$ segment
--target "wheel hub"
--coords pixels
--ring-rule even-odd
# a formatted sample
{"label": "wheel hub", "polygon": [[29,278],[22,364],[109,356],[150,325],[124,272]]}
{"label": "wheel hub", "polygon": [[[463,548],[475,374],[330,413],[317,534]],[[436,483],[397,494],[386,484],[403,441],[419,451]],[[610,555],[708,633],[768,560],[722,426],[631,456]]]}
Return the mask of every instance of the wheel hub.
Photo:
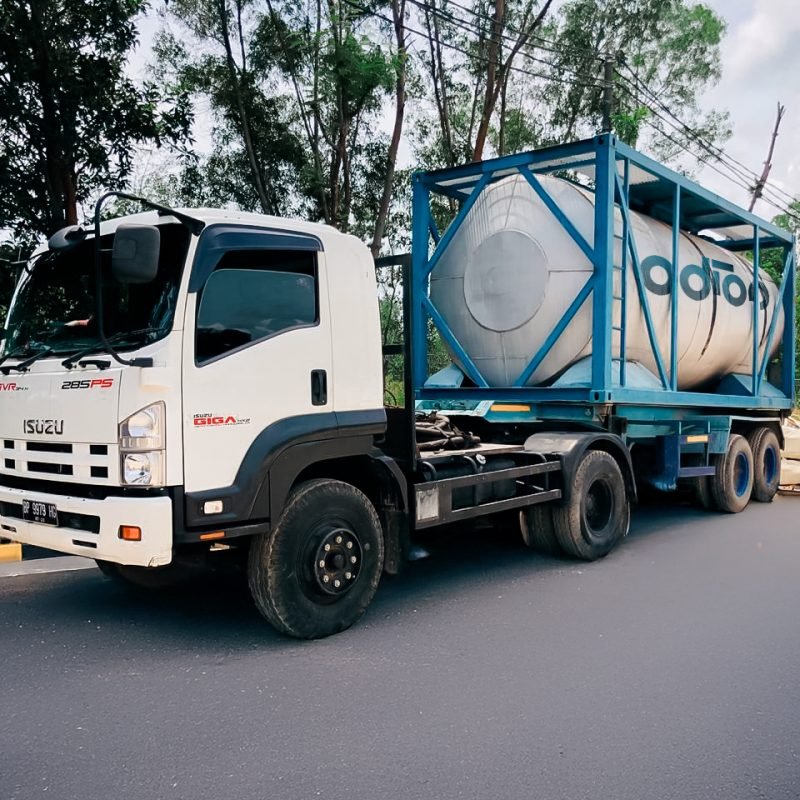
{"label": "wheel hub", "polygon": [[362,549],[356,534],[346,529],[338,528],[329,532],[322,538],[314,556],[313,572],[318,586],[324,593],[335,596],[347,592],[355,583],[361,567],[362,560]]}
{"label": "wheel hub", "polygon": [[598,480],[591,485],[585,499],[585,517],[590,529],[594,531],[600,531],[607,526],[612,516],[614,503],[612,494],[605,481]]}

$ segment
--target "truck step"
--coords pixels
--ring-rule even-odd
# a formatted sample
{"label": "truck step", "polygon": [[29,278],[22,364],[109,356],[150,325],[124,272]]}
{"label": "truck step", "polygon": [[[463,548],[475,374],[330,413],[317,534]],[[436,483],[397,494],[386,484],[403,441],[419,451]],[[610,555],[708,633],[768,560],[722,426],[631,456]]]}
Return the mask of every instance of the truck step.
{"label": "truck step", "polygon": [[683,467],[678,470],[677,477],[682,478],[695,477],[710,476],[716,473],[715,467],[711,466],[698,466],[694,467]]}

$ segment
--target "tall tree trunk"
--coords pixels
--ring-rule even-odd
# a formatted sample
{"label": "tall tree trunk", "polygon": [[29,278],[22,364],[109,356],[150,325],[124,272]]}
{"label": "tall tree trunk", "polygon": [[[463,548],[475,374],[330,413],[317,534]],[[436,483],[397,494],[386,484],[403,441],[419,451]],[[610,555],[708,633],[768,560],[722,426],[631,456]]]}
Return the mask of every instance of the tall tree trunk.
{"label": "tall tree trunk", "polygon": [[484,105],[473,152],[473,161],[481,161],[490,123],[506,76],[513,66],[513,61],[520,51],[528,42],[535,31],[541,24],[553,1],[547,0],[535,18],[531,21],[532,4],[527,8],[516,40],[508,56],[502,64],[498,65],[497,61],[503,28],[502,13],[498,14],[498,9],[502,12],[504,8],[504,0],[496,0],[495,14],[487,66],[487,81]]}
{"label": "tall tree trunk", "polygon": [[507,93],[509,72],[507,72],[503,79],[500,101],[500,114],[499,141],[498,156],[504,156],[506,148],[506,124],[507,102]]}
{"label": "tall tree trunk", "polygon": [[375,258],[379,255],[387,221],[393,187],[397,156],[403,128],[406,91],[407,52],[406,48],[404,18],[405,0],[392,0],[392,9],[398,59],[398,68],[395,87],[395,115],[392,135],[388,152],[385,178],[383,190],[376,219],[372,242],[370,246],[372,254]]}
{"label": "tall tree trunk", "polygon": [[428,38],[431,54],[431,75],[437,107],[439,111],[439,120],[442,130],[442,138],[444,143],[445,159],[447,166],[452,167],[455,163],[455,149],[453,145],[453,133],[450,123],[450,102],[447,96],[447,79],[444,68],[444,59],[442,55],[442,40],[439,28],[439,16],[434,5],[431,5],[432,13],[426,9],[425,14],[428,25]]}
{"label": "tall tree trunk", "polygon": [[245,106],[239,78],[239,73],[233,53],[228,22],[226,0],[219,0],[217,4],[221,31],[226,54],[226,61],[238,111],[241,131],[248,161],[250,165],[256,191],[263,213],[271,213],[270,204],[260,167],[256,156],[249,119]]}
{"label": "tall tree trunk", "polygon": [[31,17],[31,27],[36,33],[41,65],[35,77],[39,90],[42,105],[45,168],[49,210],[47,226],[51,233],[66,225],[78,224],[77,196],[75,167],[72,158],[65,153],[65,143],[54,90],[51,80],[50,55],[50,39],[41,16],[39,4],[33,1],[30,5]]}
{"label": "tall tree trunk", "polygon": [[487,60],[486,83],[483,110],[477,133],[472,157],[472,161],[479,161],[482,157],[489,126],[496,102],[499,87],[496,79],[501,40],[504,24],[505,0],[495,0],[495,10],[487,53]]}
{"label": "tall tree trunk", "polygon": [[[315,179],[319,188],[320,209],[326,224],[334,224],[334,220],[329,211],[328,199],[323,181],[323,177],[320,137],[333,149],[333,144],[321,120],[319,108],[319,46],[321,27],[321,0],[316,1],[316,36],[314,48],[314,70],[312,102],[310,113],[307,106],[295,71],[290,68],[290,76],[307,139],[314,159],[315,171]],[[289,49],[281,28],[281,18],[276,12],[270,0],[265,0],[268,10],[275,24],[280,45],[288,59]],[[313,116],[313,127],[309,118]]]}

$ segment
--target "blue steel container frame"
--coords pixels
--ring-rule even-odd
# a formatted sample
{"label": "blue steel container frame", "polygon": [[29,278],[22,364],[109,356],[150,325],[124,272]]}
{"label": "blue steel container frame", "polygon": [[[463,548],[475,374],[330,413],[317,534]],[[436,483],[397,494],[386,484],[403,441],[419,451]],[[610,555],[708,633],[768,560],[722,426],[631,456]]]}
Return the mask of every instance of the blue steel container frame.
{"label": "blue steel container frame", "polygon": [[[630,404],[637,405],[779,410],[792,408],[794,398],[795,262],[794,239],[789,233],[720,197],[606,134],[583,141],[507,156],[448,169],[414,173],[412,180],[412,255],[409,305],[411,336],[411,368],[415,399],[453,399],[566,404]],[[699,200],[731,224],[751,226],[752,240],[729,239],[716,243],[733,251],[752,250],[754,255],[754,287],[758,286],[761,255],[767,247],[781,247],[784,252],[784,268],[779,291],[785,319],[782,341],[781,397],[761,394],[769,358],[758,359],[759,302],[753,301],[754,348],[749,395],[725,395],[677,390],[677,337],[679,321],[678,291],[672,290],[669,353],[660,352],[630,221],[631,165],[671,185],[670,220],[672,227],[672,287],[677,288],[679,239],[687,199]],[[592,263],[593,271],[560,320],[512,386],[491,388],[429,297],[430,275],[486,185],[516,173],[524,177],[551,213]],[[529,387],[525,385],[590,295],[592,304],[592,387],[559,388]],[[587,242],[541,184],[536,176],[585,166],[595,167],[594,248]],[[625,370],[627,269],[631,268],[662,390],[627,387]],[[430,321],[457,357],[474,386],[454,389],[424,388],[428,376],[428,327]],[[462,201],[460,208],[441,236],[431,213],[430,200],[436,194]],[[614,296],[614,209],[621,212],[623,237],[620,296]],[[620,381],[613,384],[613,334],[620,334]],[[776,332],[777,313],[767,331],[766,354],[771,349]],[[620,325],[614,327],[614,302],[621,302]]]}

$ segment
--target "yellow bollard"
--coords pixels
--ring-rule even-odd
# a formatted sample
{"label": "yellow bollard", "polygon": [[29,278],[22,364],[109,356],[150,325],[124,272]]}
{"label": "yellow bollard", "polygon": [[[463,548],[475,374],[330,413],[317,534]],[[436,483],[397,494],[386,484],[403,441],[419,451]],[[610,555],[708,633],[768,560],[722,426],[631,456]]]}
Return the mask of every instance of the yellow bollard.
{"label": "yellow bollard", "polygon": [[17,562],[22,560],[22,544],[15,542],[9,542],[5,540],[0,540],[0,563],[7,562]]}

